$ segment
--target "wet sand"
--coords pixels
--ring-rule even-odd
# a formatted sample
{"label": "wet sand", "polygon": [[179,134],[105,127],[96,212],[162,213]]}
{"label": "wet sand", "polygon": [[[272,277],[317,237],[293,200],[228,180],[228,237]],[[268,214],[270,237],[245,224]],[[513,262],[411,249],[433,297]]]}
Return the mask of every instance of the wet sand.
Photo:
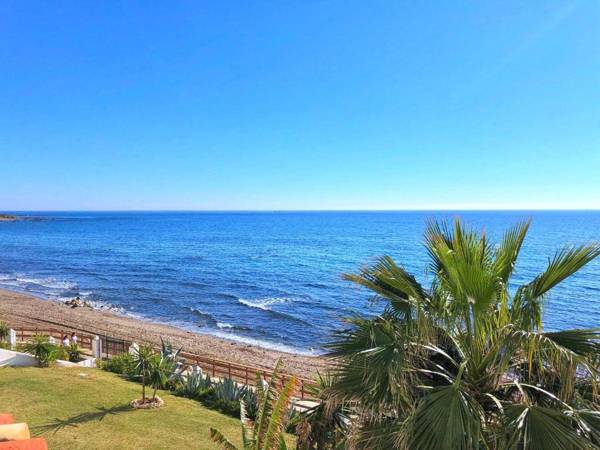
{"label": "wet sand", "polygon": [[0,289],[0,320],[6,321],[11,327],[21,327],[58,328],[94,334],[100,334],[122,339],[140,342],[148,342],[159,344],[161,336],[178,347],[182,346],[185,351],[233,363],[248,365],[265,370],[271,370],[280,356],[283,361],[283,370],[287,373],[311,379],[319,371],[323,372],[328,364],[324,358],[292,354],[228,340],[208,335],[190,332],[173,326],[158,324],[138,319],[118,315],[111,312],[82,307],[72,308],[56,301],[43,300],[30,295],[12,292]]}

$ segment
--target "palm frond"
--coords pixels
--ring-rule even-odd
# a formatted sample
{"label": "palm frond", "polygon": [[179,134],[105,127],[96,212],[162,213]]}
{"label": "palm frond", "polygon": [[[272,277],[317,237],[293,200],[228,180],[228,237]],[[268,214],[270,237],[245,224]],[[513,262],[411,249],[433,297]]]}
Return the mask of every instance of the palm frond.
{"label": "palm frond", "polygon": [[409,319],[416,304],[422,303],[427,299],[427,294],[415,278],[398,265],[389,256],[385,256],[378,259],[374,265],[363,268],[358,274],[346,274],[342,277],[347,280],[366,287],[381,297],[389,300],[391,307],[398,313],[403,315],[405,319]]}
{"label": "palm frond", "polygon": [[600,255],[600,245],[596,244],[588,244],[577,247],[565,248],[557,252],[551,261],[550,260],[546,269],[531,282],[523,287],[525,297],[527,301],[533,301],[543,296],[554,287],[565,279],[577,272],[577,271]]}
{"label": "palm frond", "polygon": [[242,426],[242,441],[244,449],[253,448],[257,445],[253,434],[253,426],[252,421],[248,418],[246,404],[243,399],[240,402],[240,418]]}
{"label": "palm frond", "polygon": [[269,425],[270,417],[273,411],[273,404],[277,394],[277,385],[279,378],[279,370],[281,366],[281,360],[278,361],[271,377],[268,383],[265,383],[259,373],[257,375],[256,386],[258,398],[258,413],[254,425],[254,436],[258,445],[262,444]]}
{"label": "palm frond", "polygon": [[554,332],[547,332],[543,333],[545,337],[551,340],[561,347],[568,349],[575,354],[582,356],[595,356],[600,355],[600,328],[593,328],[591,329],[577,329],[565,330]]}
{"label": "palm frond", "polygon": [[534,405],[527,406],[523,405],[511,405],[506,408],[506,413],[509,428],[513,434],[510,448],[516,447],[533,450],[561,450],[590,449],[589,442],[578,434],[572,418],[564,414],[560,410]]}
{"label": "palm frond", "polygon": [[451,449],[478,449],[481,438],[481,418],[482,412],[480,406],[465,393],[461,389],[460,384],[453,384],[436,388],[424,398],[414,414],[409,418],[408,437],[408,448],[412,448],[424,450]]}
{"label": "palm frond", "polygon": [[[336,378],[335,390],[341,398],[349,400],[359,400],[366,405],[376,405],[383,401],[390,401],[395,398],[395,393],[403,383],[402,379],[407,375],[403,369],[411,358],[406,353],[406,337],[401,328],[397,328],[393,322],[383,319],[374,321],[356,318],[353,322],[354,327],[336,334],[337,340],[328,345],[331,351],[330,356],[336,359],[338,367],[332,371]],[[377,366],[377,370],[372,369]]]}
{"label": "palm frond", "polygon": [[295,377],[292,377],[278,393],[276,401],[273,407],[272,413],[270,417],[269,423],[264,440],[264,449],[267,450],[274,449],[282,440],[287,418],[286,415],[287,409],[292,395],[297,385],[297,381]]}
{"label": "palm frond", "polygon": [[507,283],[515,267],[517,258],[529,228],[531,220],[526,220],[514,226],[505,233],[501,242],[495,254],[494,269],[495,274],[501,279],[503,283]]}
{"label": "palm frond", "polygon": [[582,434],[593,440],[598,447],[600,447],[600,411],[588,410],[579,410],[575,411],[573,416],[578,424]]}
{"label": "palm frond", "polygon": [[212,440],[219,445],[222,450],[238,450],[238,448],[229,441],[222,433],[212,427],[210,430],[210,435]]}

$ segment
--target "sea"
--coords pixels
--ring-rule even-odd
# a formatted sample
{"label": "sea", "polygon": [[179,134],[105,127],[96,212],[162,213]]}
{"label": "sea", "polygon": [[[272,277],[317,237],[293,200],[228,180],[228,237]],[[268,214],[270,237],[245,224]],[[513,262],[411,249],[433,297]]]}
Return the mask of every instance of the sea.
{"label": "sea", "polygon": [[[491,240],[498,240],[506,229],[519,221],[531,218],[532,224],[517,264],[513,284],[526,283],[541,271],[560,247],[600,240],[600,211],[496,211],[308,212],[27,212],[18,213],[27,216],[27,220],[0,223],[0,288],[29,293],[49,301],[64,301],[78,296],[98,308],[251,344],[303,354],[321,354],[333,331],[344,326],[343,319],[354,314],[373,315],[382,310],[382,303],[374,302],[372,294],[342,279],[342,274],[355,272],[381,255],[390,255],[426,285],[431,282],[428,257],[423,243],[423,231],[428,221],[460,219],[473,229],[484,230]],[[550,330],[600,326],[600,257],[557,287],[548,298],[544,318],[545,328]]]}

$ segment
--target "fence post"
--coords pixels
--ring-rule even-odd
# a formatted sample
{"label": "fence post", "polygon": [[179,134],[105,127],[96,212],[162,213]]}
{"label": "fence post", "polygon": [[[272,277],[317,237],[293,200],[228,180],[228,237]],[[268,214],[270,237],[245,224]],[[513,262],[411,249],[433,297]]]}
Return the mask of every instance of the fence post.
{"label": "fence post", "polygon": [[97,359],[101,359],[102,357],[102,341],[99,336],[95,336],[93,340],[92,341],[92,356]]}
{"label": "fence post", "polygon": [[132,355],[134,355],[138,353],[139,351],[139,346],[137,343],[133,342],[132,343],[130,347],[129,346],[128,352]]}
{"label": "fence post", "polygon": [[11,328],[10,330],[9,337],[9,344],[11,348],[15,348],[17,344],[17,334],[15,330]]}

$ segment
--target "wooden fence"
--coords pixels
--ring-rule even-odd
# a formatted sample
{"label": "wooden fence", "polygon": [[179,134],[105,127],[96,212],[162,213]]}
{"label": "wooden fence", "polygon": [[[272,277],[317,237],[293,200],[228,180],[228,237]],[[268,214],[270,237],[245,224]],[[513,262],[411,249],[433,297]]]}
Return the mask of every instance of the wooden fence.
{"label": "wooden fence", "polygon": [[[229,362],[183,351],[179,354],[185,367],[197,365],[212,378],[230,378],[237,382],[252,386],[256,386],[257,375],[269,380],[272,374],[258,368]],[[98,335],[102,343],[102,358],[107,359],[127,352],[133,342],[104,335]],[[25,342],[36,334],[42,334],[50,336],[56,339],[59,344],[65,334],[70,338],[70,332],[54,328],[19,328],[15,330],[17,334],[17,342]],[[315,384],[310,380],[297,377],[297,388],[295,394],[300,400],[312,400],[310,386]],[[77,333],[77,343],[82,350],[92,352],[92,343],[96,335],[85,333]],[[291,378],[291,375],[281,374],[280,379],[282,385]]]}

